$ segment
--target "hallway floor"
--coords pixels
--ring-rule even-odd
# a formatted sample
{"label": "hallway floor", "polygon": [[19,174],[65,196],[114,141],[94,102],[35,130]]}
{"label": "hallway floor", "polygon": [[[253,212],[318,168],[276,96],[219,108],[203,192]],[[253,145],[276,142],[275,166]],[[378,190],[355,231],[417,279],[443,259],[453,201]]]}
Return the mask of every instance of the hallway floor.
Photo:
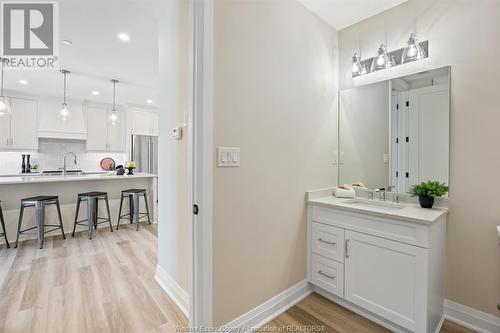
{"label": "hallway floor", "polygon": [[21,243],[17,249],[8,249],[3,245],[0,250],[0,332],[10,333],[21,332],[53,333],[58,332],[174,332],[177,325],[187,326],[187,319],[154,280],[157,258],[157,226],[141,224],[140,229],[137,233],[131,225],[125,225],[117,231],[111,232],[106,227],[95,232],[92,242],[88,240],[85,232],[78,233],[73,239],[69,232],[65,241],[61,236],[46,238],[44,249],[39,250],[35,239]]}

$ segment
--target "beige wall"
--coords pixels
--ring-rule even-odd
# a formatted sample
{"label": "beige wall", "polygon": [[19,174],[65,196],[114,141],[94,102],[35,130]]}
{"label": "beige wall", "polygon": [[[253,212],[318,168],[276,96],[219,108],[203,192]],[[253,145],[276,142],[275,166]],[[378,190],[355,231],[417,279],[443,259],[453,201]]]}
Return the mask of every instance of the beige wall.
{"label": "beige wall", "polygon": [[336,63],[337,55],[335,30],[302,7],[296,0],[239,1],[217,0],[215,4],[215,59],[214,146],[241,147],[241,168],[217,168],[214,172],[214,240],[213,266],[214,324],[225,324],[304,279],[306,275],[305,245],[306,241],[306,219],[305,190],[336,184],[336,168],[333,164],[333,153],[336,149]]}
{"label": "beige wall", "polygon": [[173,140],[170,135],[170,130],[175,127],[180,126],[185,122],[188,105],[188,36],[189,12],[188,1],[177,0],[168,2],[168,9],[160,23],[160,94],[159,153],[159,216],[158,245],[158,265],[164,270],[187,292],[188,288],[188,200],[187,193],[188,185],[187,158],[188,154],[187,143],[187,128],[181,141]]}
{"label": "beige wall", "polygon": [[[447,65],[451,65],[451,113],[450,212],[447,233],[446,298],[500,317],[496,305],[500,300],[500,249],[494,227],[500,223],[500,179],[498,172],[500,165],[500,155],[498,147],[500,140],[500,61],[500,48],[498,35],[500,18],[500,1],[444,1],[410,0],[408,2],[354,25],[339,32],[340,56],[340,87],[344,89],[355,85],[378,80],[390,75],[399,76],[415,71]],[[381,42],[387,41],[390,50],[404,45],[410,33],[415,30],[422,40],[430,40],[430,58],[421,62],[407,65],[378,73],[368,75],[363,79],[350,80],[351,54],[361,48],[365,56],[373,56]]]}

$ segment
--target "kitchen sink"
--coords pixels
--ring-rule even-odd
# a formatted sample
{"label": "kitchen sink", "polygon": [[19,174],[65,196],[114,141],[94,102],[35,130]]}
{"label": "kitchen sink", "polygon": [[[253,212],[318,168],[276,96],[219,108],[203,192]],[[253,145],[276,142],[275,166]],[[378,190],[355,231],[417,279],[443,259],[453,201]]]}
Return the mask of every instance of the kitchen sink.
{"label": "kitchen sink", "polygon": [[382,201],[369,200],[361,199],[353,199],[345,202],[346,204],[355,206],[359,206],[369,208],[373,208],[390,211],[397,211],[402,209],[405,208],[405,205],[394,203]]}
{"label": "kitchen sink", "polygon": [[[63,175],[63,171],[61,170],[46,170],[41,173],[41,176],[61,176]],[[67,170],[66,173],[67,176],[81,176],[85,175],[85,172],[81,170]]]}

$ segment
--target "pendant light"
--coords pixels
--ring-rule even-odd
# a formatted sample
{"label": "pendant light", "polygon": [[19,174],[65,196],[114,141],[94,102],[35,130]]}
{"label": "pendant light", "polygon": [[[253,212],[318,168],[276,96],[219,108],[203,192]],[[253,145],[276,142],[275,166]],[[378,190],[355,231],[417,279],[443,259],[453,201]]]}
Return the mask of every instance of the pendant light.
{"label": "pendant light", "polygon": [[114,125],[119,121],[116,108],[116,85],[119,81],[115,79],[111,80],[111,81],[113,84],[113,93],[112,110],[109,118],[112,125]]}
{"label": "pendant light", "polygon": [[67,80],[67,75],[70,74],[70,71],[62,69],[61,72],[63,75],[63,102],[61,106],[61,109],[59,113],[59,117],[65,122],[70,115],[70,112],[68,106],[66,102]]}
{"label": "pendant light", "polygon": [[1,64],[1,69],[0,90],[0,117],[2,117],[10,115],[12,111],[8,102],[4,95],[3,91],[4,85],[4,64],[9,60],[5,58],[0,58]]}
{"label": "pendant light", "polygon": [[361,68],[360,56],[359,55],[357,52],[355,52],[352,58],[352,73],[353,75],[357,75],[360,74]]}
{"label": "pendant light", "polygon": [[377,52],[377,56],[374,57],[372,61],[371,68],[371,72],[377,71],[378,70],[385,69],[390,60],[388,57],[386,47],[384,44],[381,44]]}
{"label": "pendant light", "polygon": [[416,35],[412,32],[408,41],[408,44],[404,49],[402,56],[401,63],[405,63],[425,58],[425,53],[424,51],[419,44]]}

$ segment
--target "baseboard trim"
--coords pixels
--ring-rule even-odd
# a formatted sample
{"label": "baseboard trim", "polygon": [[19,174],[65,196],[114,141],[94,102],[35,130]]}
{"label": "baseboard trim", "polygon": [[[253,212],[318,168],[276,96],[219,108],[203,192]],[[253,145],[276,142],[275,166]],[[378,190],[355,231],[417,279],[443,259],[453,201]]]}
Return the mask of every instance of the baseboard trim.
{"label": "baseboard trim", "polygon": [[500,318],[492,315],[446,299],[444,303],[445,313],[446,319],[462,326],[480,333],[493,333],[500,332]]}
{"label": "baseboard trim", "polygon": [[435,333],[440,333],[440,332],[445,320],[446,320],[446,316],[443,312],[443,315],[442,315],[437,327],[435,331]]}
{"label": "baseboard trim", "polygon": [[225,327],[241,333],[244,332],[252,332],[278,316],[311,294],[313,290],[307,281],[303,280],[295,285],[279,294],[225,325],[223,326]]}
{"label": "baseboard trim", "polygon": [[187,293],[163,268],[158,265],[157,264],[156,269],[155,279],[161,287],[185,315],[189,319],[189,297]]}

